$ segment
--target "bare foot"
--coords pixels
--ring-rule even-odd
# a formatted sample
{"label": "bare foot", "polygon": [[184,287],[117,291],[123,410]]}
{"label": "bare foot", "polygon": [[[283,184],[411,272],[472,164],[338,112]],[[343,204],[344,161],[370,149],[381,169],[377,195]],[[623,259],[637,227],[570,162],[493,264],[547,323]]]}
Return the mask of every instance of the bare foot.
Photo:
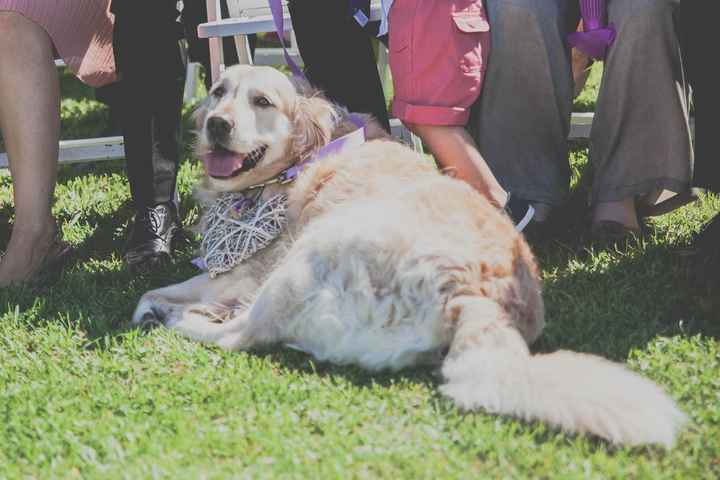
{"label": "bare foot", "polygon": [[57,228],[54,221],[32,228],[14,228],[7,249],[0,262],[0,287],[5,287],[26,281],[41,269],[43,263],[55,244]]}

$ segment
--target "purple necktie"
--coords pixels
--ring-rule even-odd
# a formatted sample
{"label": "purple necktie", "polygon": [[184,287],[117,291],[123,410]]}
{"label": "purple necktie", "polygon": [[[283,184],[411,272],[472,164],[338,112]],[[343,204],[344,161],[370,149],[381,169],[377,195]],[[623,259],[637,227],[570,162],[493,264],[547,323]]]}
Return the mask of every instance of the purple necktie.
{"label": "purple necktie", "polygon": [[607,49],[614,41],[616,33],[613,25],[607,25],[607,0],[580,0],[580,6],[583,23],[583,31],[571,33],[568,37],[569,44],[584,53],[597,60],[604,60]]}

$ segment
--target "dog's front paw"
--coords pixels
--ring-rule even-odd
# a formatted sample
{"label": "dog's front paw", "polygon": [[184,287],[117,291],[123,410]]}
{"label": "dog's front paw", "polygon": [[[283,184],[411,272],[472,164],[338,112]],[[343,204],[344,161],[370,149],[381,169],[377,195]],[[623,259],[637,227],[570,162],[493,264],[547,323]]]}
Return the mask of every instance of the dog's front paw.
{"label": "dog's front paw", "polygon": [[158,312],[153,311],[149,311],[144,313],[140,320],[139,325],[140,328],[145,331],[149,331],[164,325],[162,316],[158,315]]}
{"label": "dog's front paw", "polygon": [[143,297],[139,303],[132,317],[132,324],[139,327],[144,330],[150,330],[164,325],[167,319],[167,313],[150,299]]}

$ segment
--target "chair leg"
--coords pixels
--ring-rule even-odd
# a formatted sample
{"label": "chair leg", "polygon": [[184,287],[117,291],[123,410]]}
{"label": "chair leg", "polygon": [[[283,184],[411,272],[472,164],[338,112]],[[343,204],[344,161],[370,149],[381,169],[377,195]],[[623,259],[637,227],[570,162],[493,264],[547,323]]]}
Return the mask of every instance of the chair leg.
{"label": "chair leg", "polygon": [[236,35],[234,38],[235,42],[235,46],[237,51],[238,59],[239,64],[243,64],[252,65],[253,61],[249,39],[247,35]]}
{"label": "chair leg", "polygon": [[[212,83],[214,83],[219,77],[223,69],[224,63],[222,44],[220,38],[209,38],[210,59]],[[207,8],[207,20],[210,22],[218,20],[220,9],[219,0],[206,0]]]}

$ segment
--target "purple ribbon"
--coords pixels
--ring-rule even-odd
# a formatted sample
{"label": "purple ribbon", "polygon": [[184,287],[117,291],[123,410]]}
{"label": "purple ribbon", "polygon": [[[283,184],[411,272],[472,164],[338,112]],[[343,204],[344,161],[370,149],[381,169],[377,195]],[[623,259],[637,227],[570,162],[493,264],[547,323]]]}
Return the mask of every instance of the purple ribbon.
{"label": "purple ribbon", "polygon": [[583,32],[575,32],[568,35],[568,41],[571,47],[574,47],[593,58],[599,60],[603,60],[606,55],[608,47],[612,44],[615,39],[616,33],[614,26],[606,24],[607,14],[607,0],[580,0],[580,6],[583,23]]}
{"label": "purple ribbon", "polygon": [[193,259],[192,259],[190,263],[200,270],[207,271],[208,269],[207,265],[203,257],[198,257]]}
{"label": "purple ribbon", "polygon": [[305,78],[303,72],[290,56],[285,43],[284,36],[284,17],[281,0],[269,0],[269,4],[272,14],[277,34],[279,38],[281,46],[283,50],[284,57],[288,66],[296,77]]}
{"label": "purple ribbon", "polygon": [[324,146],[313,155],[304,161],[289,168],[281,174],[281,183],[287,183],[293,181],[305,169],[315,162],[329,155],[337,153],[349,146],[359,145],[365,143],[366,139],[366,125],[362,118],[356,114],[349,114],[348,119],[359,128],[350,133],[336,139]]}
{"label": "purple ribbon", "polygon": [[235,202],[232,206],[234,213],[241,214],[243,210],[247,207],[247,208],[251,208],[256,204],[257,198],[253,199],[243,195],[243,197]]}

